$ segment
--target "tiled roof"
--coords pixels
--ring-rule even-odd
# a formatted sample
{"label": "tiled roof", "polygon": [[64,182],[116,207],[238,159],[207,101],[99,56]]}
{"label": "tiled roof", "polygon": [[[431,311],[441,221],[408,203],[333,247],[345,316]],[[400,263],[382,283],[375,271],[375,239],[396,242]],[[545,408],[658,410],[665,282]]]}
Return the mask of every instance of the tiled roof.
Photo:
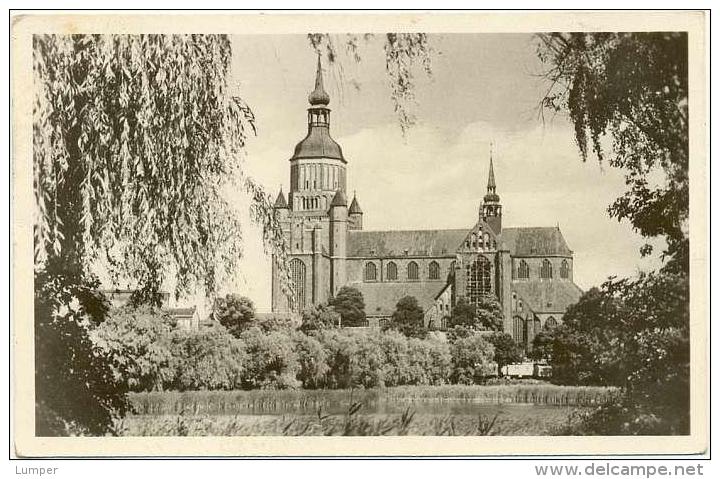
{"label": "tiled roof", "polygon": [[358,289],[363,294],[366,315],[371,316],[390,316],[394,312],[397,302],[402,298],[406,296],[412,296],[416,298],[420,307],[425,311],[433,304],[436,297],[447,284],[444,282],[421,282],[397,282],[353,283],[347,285]]}
{"label": "tiled roof", "polygon": [[566,255],[570,256],[572,252],[568,246],[559,228],[555,227],[511,227],[502,229],[499,239],[510,252],[514,256],[528,256],[537,255],[541,256],[554,255]]}
{"label": "tiled roof", "polygon": [[378,256],[384,257],[395,256],[404,256],[406,249],[409,256],[450,256],[454,254],[468,233],[469,229],[454,229],[450,230],[423,230],[401,231],[348,231],[347,257]]}
{"label": "tiled roof", "polygon": [[331,138],[328,126],[312,126],[306,137],[296,146],[292,159],[309,158],[329,158],[341,160],[345,163],[341,147]]}
{"label": "tiled roof", "polygon": [[556,280],[543,280],[541,281],[521,281],[513,282],[511,287],[519,296],[535,313],[554,312],[563,312],[571,305],[577,302],[582,294],[582,290],[576,285],[570,281]]}

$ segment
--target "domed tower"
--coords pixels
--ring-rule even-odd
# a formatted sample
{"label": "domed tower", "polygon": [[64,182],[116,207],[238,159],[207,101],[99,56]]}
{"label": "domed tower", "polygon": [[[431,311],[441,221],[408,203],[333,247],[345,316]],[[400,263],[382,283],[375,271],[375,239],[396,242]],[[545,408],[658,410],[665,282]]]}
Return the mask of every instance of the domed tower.
{"label": "domed tower", "polygon": [[328,213],[330,204],[335,196],[337,190],[346,191],[346,161],[339,145],[330,137],[330,110],[328,106],[331,98],[324,89],[321,62],[318,54],[315,88],[308,97],[310,105],[308,109],[308,131],[306,136],[296,147],[291,160],[291,186],[289,196],[290,208],[295,212],[309,212],[314,215]]}
{"label": "domed tower", "polygon": [[492,149],[491,147],[490,158],[490,163],[487,187],[487,191],[483,199],[483,203],[480,209],[480,216],[492,229],[496,234],[500,234],[502,226],[502,207],[500,203],[500,198],[496,191],[496,187],[493,164]]}

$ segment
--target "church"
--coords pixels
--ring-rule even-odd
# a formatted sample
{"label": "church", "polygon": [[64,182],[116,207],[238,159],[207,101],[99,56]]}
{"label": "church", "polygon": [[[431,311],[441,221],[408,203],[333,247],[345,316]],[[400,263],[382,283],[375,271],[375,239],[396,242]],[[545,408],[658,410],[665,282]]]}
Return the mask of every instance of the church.
{"label": "church", "polygon": [[288,296],[281,287],[277,260],[273,257],[272,286],[272,312],[300,311],[313,304],[325,303],[344,286],[354,287],[362,293],[369,326],[377,326],[390,319],[398,301],[405,296],[414,296],[425,312],[425,325],[434,329],[445,329],[454,304],[463,296],[469,303],[477,303],[482,295],[492,294],[498,298],[504,315],[504,330],[527,349],[540,329],[560,323],[567,307],[578,300],[583,291],[573,283],[573,254],[558,227],[507,227],[503,225],[503,214],[491,157],[486,192],[479,207],[478,218],[469,219],[469,227],[464,229],[369,231],[363,229],[363,211],[356,195],[348,203],[346,166],[348,162],[341,148],[330,135],[330,97],[324,89],[321,65],[318,57],[315,87],[308,97],[307,134],[297,145],[290,161],[290,187],[286,198],[281,188],[274,206],[288,246],[288,262],[296,294]]}

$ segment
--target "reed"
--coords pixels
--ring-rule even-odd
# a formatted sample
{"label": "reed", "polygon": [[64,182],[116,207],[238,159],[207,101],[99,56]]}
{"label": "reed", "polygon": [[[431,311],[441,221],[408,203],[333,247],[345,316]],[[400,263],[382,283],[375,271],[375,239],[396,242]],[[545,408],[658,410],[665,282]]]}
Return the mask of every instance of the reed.
{"label": "reed", "polygon": [[415,402],[495,404],[527,404],[584,407],[595,406],[613,401],[618,391],[613,388],[582,386],[563,386],[547,384],[521,384],[517,385],[484,385],[402,386],[380,389],[352,390],[278,390],[155,392],[130,394],[130,399],[136,415],[218,415],[259,414],[276,415],[286,413],[311,412],[321,408],[328,410],[346,406],[353,401],[359,401],[367,407],[385,404],[411,404]]}

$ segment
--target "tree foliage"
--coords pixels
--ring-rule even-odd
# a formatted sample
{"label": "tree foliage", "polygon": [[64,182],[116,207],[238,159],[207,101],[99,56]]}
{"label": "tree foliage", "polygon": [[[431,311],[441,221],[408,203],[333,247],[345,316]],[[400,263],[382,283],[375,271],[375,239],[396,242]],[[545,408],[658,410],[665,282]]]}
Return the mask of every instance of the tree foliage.
{"label": "tree foliage", "polygon": [[174,320],[166,312],[147,306],[136,308],[129,305],[111,311],[106,320],[91,330],[92,341],[110,357],[115,379],[123,389],[134,391],[143,391],[162,390],[164,386],[172,381],[174,374],[174,358],[172,354],[171,334],[176,325]]}
{"label": "tree foliage", "polygon": [[474,384],[482,382],[488,374],[490,374],[496,365],[492,364],[494,353],[494,347],[482,334],[472,334],[464,338],[460,338],[453,342],[451,346],[452,362],[452,372],[451,379],[453,383],[466,384]]}
{"label": "tree foliage", "polygon": [[518,345],[510,334],[501,332],[495,332],[485,337],[487,341],[493,345],[494,349],[493,359],[497,364],[499,369],[506,365],[516,363],[522,361],[524,357],[523,349]]}
{"label": "tree foliage", "polygon": [[387,324],[386,329],[396,330],[408,337],[423,338],[427,336],[428,332],[424,324],[424,313],[421,307],[419,306],[416,298],[412,296],[405,296],[399,300],[394,311],[390,322]]}
{"label": "tree foliage", "polygon": [[[610,215],[619,219],[626,219],[645,237],[663,236],[669,245],[666,254],[673,259],[677,268],[687,270],[689,184],[688,179],[688,55],[687,32],[615,33],[594,33],[556,33],[539,35],[538,57],[549,67],[544,74],[549,83],[549,89],[541,104],[544,108],[567,112],[575,127],[575,138],[584,160],[592,150],[600,161],[607,158],[611,166],[623,169],[628,190],[609,207]],[[603,147],[603,139],[608,136],[613,145],[609,154]],[[652,250],[647,244],[641,252],[646,253]],[[662,173],[662,178],[656,181],[657,173]]]}
{"label": "tree foliage", "polygon": [[111,432],[112,420],[128,412],[129,404],[125,395],[127,387],[117,382],[110,360],[104,351],[93,343],[89,331],[103,320],[109,308],[109,304],[101,293],[96,292],[97,282],[90,282],[82,285],[74,284],[65,277],[40,273],[35,277],[35,370],[36,436],[51,436],[75,434],[90,434],[101,435]]}
{"label": "tree foliage", "polygon": [[[689,376],[690,360],[689,337],[689,285],[686,275],[665,271],[643,274],[636,280],[612,280],[585,293],[577,304],[569,308],[564,318],[564,324],[555,328],[552,352],[553,379],[558,382],[620,386],[625,394],[614,412],[622,415],[614,420],[619,432],[637,434],[686,434],[689,429]],[[595,417],[592,421],[593,428],[599,427]],[[601,416],[608,418],[608,411],[604,411]]]}
{"label": "tree foliage", "polygon": [[329,305],[341,316],[342,322],[342,326],[363,326],[366,318],[364,300],[361,292],[355,288],[347,286],[342,286],[335,297],[330,300]]}
{"label": "tree foliage", "polygon": [[240,182],[250,194],[255,219],[265,227],[266,240],[272,242],[275,234],[265,220],[272,217],[271,199],[242,171],[240,157],[248,133],[254,131],[254,118],[250,109],[232,92],[228,81],[231,64],[230,39],[223,35],[37,35],[33,37],[35,85],[33,137],[36,266],[57,260],[73,270],[85,272],[97,261],[102,261],[114,275],[136,282],[139,290],[154,294],[165,280],[173,279],[180,294],[198,285],[211,293],[226,275],[234,272],[241,254],[241,225],[226,198],[226,190]]}
{"label": "tree foliage", "polygon": [[252,301],[247,297],[231,293],[222,298],[216,298],[213,308],[213,317],[221,324],[232,334],[237,337],[242,331],[248,329],[254,324],[255,316],[255,307]]}
{"label": "tree foliage", "polygon": [[340,326],[341,316],[331,306],[324,304],[319,304],[317,305],[313,305],[305,309],[302,314],[302,323],[300,327],[301,331],[306,333],[312,331],[327,329],[331,329]]}
{"label": "tree foliage", "polygon": [[241,342],[233,336],[223,327],[219,324],[196,331],[177,331],[173,336],[172,346],[173,356],[177,359],[176,371],[171,388],[178,390],[206,390],[219,389],[228,390],[240,388],[246,371],[247,356]]}

